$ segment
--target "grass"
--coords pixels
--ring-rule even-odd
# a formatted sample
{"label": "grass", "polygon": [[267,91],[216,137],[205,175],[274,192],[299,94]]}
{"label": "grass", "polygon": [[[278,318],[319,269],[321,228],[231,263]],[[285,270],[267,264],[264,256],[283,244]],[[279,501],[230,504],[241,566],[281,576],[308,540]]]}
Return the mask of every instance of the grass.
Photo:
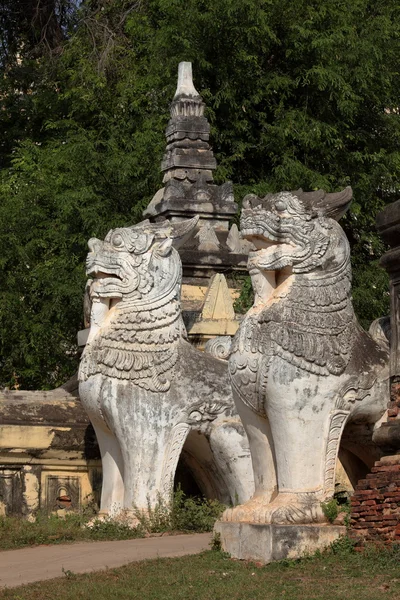
{"label": "grass", "polygon": [[169,531],[190,532],[204,532],[211,531],[215,522],[225,507],[219,501],[187,497],[179,488],[175,493],[170,507],[160,500],[154,509],[149,508],[147,516],[136,510],[140,525],[133,527],[123,520],[116,520],[96,521],[90,528],[85,526],[89,520],[93,518],[94,514],[90,509],[81,513],[67,513],[64,518],[54,515],[38,514],[34,523],[15,517],[0,517],[0,550],[12,549],[43,544],[52,544],[74,542],[78,541],[119,540],[144,537],[149,533],[160,533]]}
{"label": "grass", "polygon": [[0,550],[12,549],[43,544],[53,544],[94,540],[114,540],[144,537],[144,532],[137,528],[132,528],[123,523],[119,523],[115,521],[103,522],[97,522],[92,528],[84,527],[89,519],[86,513],[79,514],[71,513],[62,518],[55,515],[50,516],[38,514],[34,523],[17,517],[0,517]]}
{"label": "grass", "polygon": [[323,554],[296,561],[283,561],[264,566],[248,562],[235,561],[218,551],[208,551],[196,556],[189,556],[177,559],[160,559],[135,563],[124,567],[91,574],[79,575],[67,572],[63,578],[0,592],[0,600],[93,600],[133,600],[186,600],[194,597],[198,600],[273,600],[281,598],[285,600],[344,600],[397,600],[400,596],[400,577],[399,573],[400,547],[395,545],[390,549],[367,548],[363,553],[355,552],[350,543],[345,539]]}

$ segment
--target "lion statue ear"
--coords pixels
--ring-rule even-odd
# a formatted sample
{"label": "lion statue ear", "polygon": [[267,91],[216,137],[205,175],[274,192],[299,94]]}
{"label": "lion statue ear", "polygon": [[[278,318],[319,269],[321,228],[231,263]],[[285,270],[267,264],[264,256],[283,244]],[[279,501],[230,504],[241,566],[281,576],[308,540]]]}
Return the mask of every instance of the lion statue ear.
{"label": "lion statue ear", "polygon": [[197,215],[191,219],[175,222],[171,222],[167,220],[156,223],[151,223],[148,219],[142,222],[129,228],[132,231],[151,237],[151,240],[161,242],[169,238],[172,240],[172,246],[177,249],[183,245],[195,232],[199,219],[199,215]]}
{"label": "lion statue ear", "polygon": [[172,246],[172,240],[171,238],[167,238],[158,244],[158,245],[156,249],[156,253],[160,256],[165,257],[170,253]]}
{"label": "lion statue ear", "polygon": [[[147,246],[147,250],[153,241],[159,243],[158,247],[158,251],[167,253],[172,246],[177,249],[181,247],[195,232],[200,217],[197,215],[191,219],[187,219],[184,221],[171,222],[166,220],[159,223],[151,223],[148,219],[129,228],[131,231],[146,237],[151,242]],[[163,242],[170,239],[170,245]]]}
{"label": "lion statue ear", "polygon": [[311,212],[315,216],[320,216],[332,218],[339,221],[348,209],[351,203],[353,195],[352,188],[349,186],[339,192],[333,193],[327,193],[323,190],[318,190],[314,192],[304,192],[300,189],[294,192],[293,192],[301,201],[307,210]]}
{"label": "lion statue ear", "polygon": [[151,233],[157,242],[161,242],[166,239],[172,239],[172,245],[176,250],[180,247],[194,234],[200,217],[197,215],[191,219],[173,222],[166,220],[156,223],[150,223],[149,221],[145,221],[135,226],[136,228],[140,228],[147,233]]}
{"label": "lion statue ear", "polygon": [[156,240],[161,240],[157,246],[156,251],[158,254],[164,257],[170,253],[172,246],[176,249],[180,247],[194,234],[200,217],[197,214],[194,218],[172,223],[166,220],[159,224],[153,224],[149,225],[156,228],[155,236]]}
{"label": "lion statue ear", "polygon": [[194,235],[196,229],[199,221],[199,217],[197,214],[194,218],[182,221],[169,223],[171,231],[168,236],[172,239],[172,244],[175,249],[177,249],[180,247]]}

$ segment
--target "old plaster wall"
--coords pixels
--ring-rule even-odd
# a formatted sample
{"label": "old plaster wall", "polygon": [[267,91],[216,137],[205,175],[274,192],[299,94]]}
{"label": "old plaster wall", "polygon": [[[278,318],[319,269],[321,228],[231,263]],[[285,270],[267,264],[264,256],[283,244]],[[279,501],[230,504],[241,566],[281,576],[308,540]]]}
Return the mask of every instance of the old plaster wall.
{"label": "old plaster wall", "polygon": [[0,514],[15,514],[28,517],[37,511],[52,512],[71,510],[77,510],[89,502],[97,500],[101,484],[100,458],[93,430],[80,403],[79,398],[64,389],[47,392],[28,392],[8,391],[0,394]]}

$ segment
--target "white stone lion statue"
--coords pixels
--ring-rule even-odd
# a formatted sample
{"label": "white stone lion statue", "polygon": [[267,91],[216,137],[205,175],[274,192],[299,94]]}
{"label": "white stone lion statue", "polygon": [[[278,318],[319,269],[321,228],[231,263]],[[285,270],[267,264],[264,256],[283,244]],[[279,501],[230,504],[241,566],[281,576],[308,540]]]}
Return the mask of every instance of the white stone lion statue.
{"label": "white stone lion statue", "polygon": [[254,468],[255,494],[247,503],[226,511],[223,518],[228,521],[274,524],[317,523],[326,520],[320,504],[333,496],[336,463],[344,427],[349,426],[353,440],[347,437],[344,457],[367,461],[366,455],[373,456],[372,429],[385,412],[388,398],[388,351],[359,326],[352,306],[350,252],[348,241],[338,221],[350,204],[352,192],[350,187],[339,193],[327,194],[322,190],[305,194],[302,190],[268,195],[262,199],[252,195],[245,198],[241,218],[241,234],[257,247],[249,256],[248,266],[256,298],[235,336],[229,366],[235,403],[248,435]]}
{"label": "white stone lion statue", "polygon": [[[193,434],[189,450],[195,460],[197,454],[205,453],[199,462],[206,481],[209,471],[215,471],[214,484],[223,486],[228,493],[222,498],[231,502],[243,501],[251,497],[254,487],[247,439],[233,403],[226,363],[196,349],[187,342],[185,328],[181,317],[180,296],[182,273],[180,258],[176,248],[192,234],[198,222],[197,218],[174,223],[166,222],[152,224],[148,220],[135,226],[110,230],[104,241],[90,239],[87,261],[87,273],[92,280],[88,286],[91,306],[89,338],[82,356],[79,372],[79,394],[96,432],[102,457],[103,479],[101,502],[101,514],[114,515],[123,510],[145,510],[156,505],[159,500],[169,501],[178,460],[188,435]],[[202,442],[196,432],[206,435],[207,443]]]}

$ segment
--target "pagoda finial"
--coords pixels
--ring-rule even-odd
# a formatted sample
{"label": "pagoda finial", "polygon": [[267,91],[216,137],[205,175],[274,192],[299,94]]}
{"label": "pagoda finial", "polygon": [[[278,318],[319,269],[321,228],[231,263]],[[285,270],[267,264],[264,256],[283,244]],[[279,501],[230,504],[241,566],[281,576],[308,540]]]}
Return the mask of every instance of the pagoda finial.
{"label": "pagoda finial", "polygon": [[177,88],[175,93],[174,100],[180,96],[199,97],[199,94],[195,88],[193,83],[192,68],[192,62],[180,62],[178,68],[178,79]]}
{"label": "pagoda finial", "polygon": [[[169,218],[176,220],[184,219],[188,215],[199,214],[203,225],[205,221],[213,228],[228,231],[229,221],[236,212],[236,205],[234,201],[232,184],[228,182],[219,186],[213,182],[213,173],[218,166],[209,143],[210,126],[204,114],[205,106],[201,96],[194,86],[192,75],[192,62],[180,62],[178,69],[178,83],[170,108],[170,118],[166,131],[167,144],[160,170],[164,173],[163,182],[166,186],[156,194],[144,214],[152,219]],[[210,234],[207,229],[204,234],[207,238]],[[214,247],[220,242],[213,240]]]}
{"label": "pagoda finial", "polygon": [[203,117],[205,106],[200,95],[194,87],[192,75],[192,62],[180,62],[178,68],[178,82],[175,94],[171,104],[171,116],[173,120],[176,117]]}

